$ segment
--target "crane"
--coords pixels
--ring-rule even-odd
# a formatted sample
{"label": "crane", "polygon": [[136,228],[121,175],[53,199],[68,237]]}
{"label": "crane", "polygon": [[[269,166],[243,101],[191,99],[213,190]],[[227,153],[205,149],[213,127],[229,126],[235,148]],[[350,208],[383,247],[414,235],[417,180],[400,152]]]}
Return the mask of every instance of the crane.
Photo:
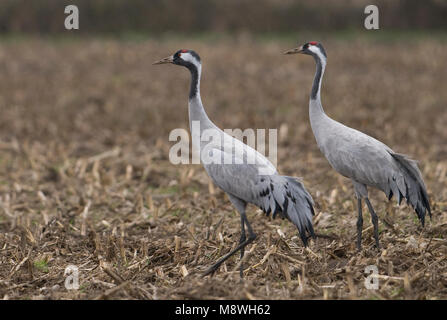
{"label": "crane", "polygon": [[[246,206],[250,203],[256,205],[268,216],[271,212],[274,219],[279,212],[283,219],[287,218],[297,227],[301,239],[306,247],[309,236],[315,237],[311,219],[314,214],[313,199],[299,180],[292,177],[279,175],[273,164],[265,157],[254,149],[221,130],[211,121],[206,113],[201,100],[200,89],[200,83],[202,64],[199,56],[194,50],[179,50],[174,54],[158,61],[153,64],[172,64],[185,67],[190,71],[191,81],[188,104],[190,129],[192,130],[193,122],[198,121],[200,125],[200,136],[204,134],[206,130],[211,130],[215,138],[208,141],[198,141],[194,144],[200,148],[201,162],[213,183],[225,192],[240,215],[241,233],[239,244],[204,272],[203,276],[212,275],[223,262],[240,250],[240,258],[243,259],[245,247],[255,240],[256,236],[246,216]],[[243,277],[243,267],[241,262],[240,269],[240,276]],[[248,231],[248,239],[245,230],[246,226]]]}
{"label": "crane", "polygon": [[319,148],[333,168],[339,173],[352,181],[358,205],[357,232],[357,249],[361,250],[363,220],[362,213],[362,198],[366,202],[374,229],[375,244],[379,249],[378,218],[369,200],[367,187],[374,187],[384,192],[389,201],[395,195],[400,206],[403,197],[413,207],[423,227],[427,211],[431,218],[429,199],[422,176],[416,162],[405,155],[397,153],[383,143],[359,131],[346,126],[332,119],[324,112],[321,100],[321,85],[327,61],[327,56],[324,48],[321,43],[313,41],[283,53],[285,54],[304,54],[312,56],[316,63],[316,71],[310,95],[309,112],[311,127]]}

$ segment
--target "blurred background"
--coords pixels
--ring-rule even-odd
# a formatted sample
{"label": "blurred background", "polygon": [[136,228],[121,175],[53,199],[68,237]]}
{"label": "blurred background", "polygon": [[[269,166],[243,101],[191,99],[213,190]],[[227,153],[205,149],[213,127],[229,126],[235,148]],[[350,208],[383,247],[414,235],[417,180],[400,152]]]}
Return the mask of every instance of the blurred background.
{"label": "blurred background", "polygon": [[[329,292],[329,298],[353,297],[353,285],[362,298],[447,298],[446,248],[444,239],[447,226],[447,128],[447,0],[343,0],[337,1],[219,0],[1,0],[0,5],[0,243],[0,279],[8,278],[10,285],[0,286],[0,298],[99,298],[112,280],[97,264],[105,259],[122,278],[129,280],[135,289],[116,291],[114,298],[307,298],[323,298],[322,284],[334,285],[337,289]],[[168,161],[170,130],[188,127],[187,103],[190,74],[176,65],[152,66],[152,62],[182,49],[194,49],[203,58],[202,99],[210,118],[221,128],[255,128],[278,129],[278,170],[283,174],[302,177],[316,204],[315,230],[332,240],[322,239],[313,256],[304,251],[292,226],[285,221],[267,219],[252,206],[248,214],[258,235],[257,248],[247,261],[248,265],[259,263],[274,244],[278,248],[265,265],[248,270],[245,285],[236,277],[227,283],[220,273],[207,283],[198,276],[183,282],[185,271],[193,272],[210,264],[236,242],[239,236],[239,219],[223,193],[213,187],[200,165],[175,166]],[[311,40],[323,42],[329,58],[322,89],[322,101],[328,116],[377,138],[397,151],[418,159],[432,203],[434,218],[423,233],[411,208],[386,202],[382,193],[371,191],[371,198],[381,221],[381,244],[388,250],[378,261],[373,254],[355,255],[356,205],[350,182],[334,172],[317,148],[308,120],[308,100],[315,69],[314,61],[306,55],[282,56],[281,52]],[[375,294],[356,284],[363,283],[364,266],[373,263],[402,279],[407,271],[413,291],[404,290],[402,281],[386,282]],[[82,264],[89,272],[80,291],[63,290],[61,274],[68,263]],[[65,5],[76,4],[80,12],[80,30],[64,30]],[[365,5],[378,5],[380,30],[365,30]],[[297,275],[305,273],[311,283],[303,293],[296,290]],[[367,249],[373,245],[371,230],[365,217],[364,243]],[[349,287],[343,268],[351,268]],[[60,284],[61,290],[40,290]],[[280,228],[286,237],[281,240],[276,230]],[[238,261],[228,261],[228,271]]]}
{"label": "blurred background", "polygon": [[372,2],[367,0],[342,0],[338,1],[320,0],[313,1],[273,0],[230,0],[226,1],[212,0],[185,0],[180,2],[173,0],[131,0],[72,0],[3,0],[0,6],[0,32],[21,32],[43,34],[65,32],[61,23],[64,18],[63,10],[66,5],[76,4],[82,13],[80,33],[110,34],[136,32],[154,35],[171,32],[175,33],[220,32],[290,33],[305,30],[331,31],[352,29],[357,30],[363,26],[364,17],[363,12],[365,7],[371,3],[380,7],[380,25],[387,30],[439,30],[447,27],[447,4],[445,0],[430,0],[426,1],[408,0],[380,0]]}

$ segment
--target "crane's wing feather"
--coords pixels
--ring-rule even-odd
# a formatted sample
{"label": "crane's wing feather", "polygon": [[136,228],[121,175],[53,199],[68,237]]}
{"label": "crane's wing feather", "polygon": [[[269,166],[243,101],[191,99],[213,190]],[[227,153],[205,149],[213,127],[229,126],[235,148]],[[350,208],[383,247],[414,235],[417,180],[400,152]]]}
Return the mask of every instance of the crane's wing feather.
{"label": "crane's wing feather", "polygon": [[[425,221],[426,210],[431,218],[431,210],[428,196],[423,178],[415,160],[413,160],[403,154],[391,153],[394,160],[399,164],[400,168],[399,175],[400,179],[397,180],[398,188],[398,192],[394,189],[394,194],[397,194],[399,204],[403,196],[407,199],[407,203],[413,207],[423,226]],[[389,198],[393,195],[389,193]]]}

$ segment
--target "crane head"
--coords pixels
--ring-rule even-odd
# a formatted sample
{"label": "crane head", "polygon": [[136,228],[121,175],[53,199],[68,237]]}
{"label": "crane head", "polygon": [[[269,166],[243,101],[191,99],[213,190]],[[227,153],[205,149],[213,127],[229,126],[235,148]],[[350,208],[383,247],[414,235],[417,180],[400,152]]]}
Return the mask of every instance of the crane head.
{"label": "crane head", "polygon": [[201,61],[199,56],[195,51],[182,49],[183,50],[178,50],[177,52],[172,55],[162,59],[153,63],[154,65],[159,64],[165,64],[170,63],[187,67],[188,68],[194,67],[198,68],[201,64]]}
{"label": "crane head", "polygon": [[325,58],[327,57],[326,54],[324,47],[319,43],[315,41],[311,41],[311,42],[306,43],[296,48],[285,51],[284,54],[295,54],[299,53],[304,54],[315,56],[321,56]]}

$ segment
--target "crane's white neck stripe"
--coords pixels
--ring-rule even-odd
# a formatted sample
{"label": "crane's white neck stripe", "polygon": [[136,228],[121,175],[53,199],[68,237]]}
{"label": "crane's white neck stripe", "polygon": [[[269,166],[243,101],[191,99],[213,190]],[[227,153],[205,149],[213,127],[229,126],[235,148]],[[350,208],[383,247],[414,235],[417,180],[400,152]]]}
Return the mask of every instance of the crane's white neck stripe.
{"label": "crane's white neck stripe", "polygon": [[188,52],[184,53],[181,53],[180,58],[181,56],[181,59],[187,62],[188,62],[192,63],[198,70],[201,66],[201,63],[191,54]]}
{"label": "crane's white neck stripe", "polygon": [[198,94],[200,92],[200,88],[201,74],[201,68],[202,68],[200,63],[199,63],[196,65],[197,69],[198,76],[197,83],[197,90]]}
{"label": "crane's white neck stripe", "polygon": [[326,65],[326,58],[325,56],[317,46],[309,46],[308,50],[309,50],[316,54],[318,57],[322,65],[323,71]]}

